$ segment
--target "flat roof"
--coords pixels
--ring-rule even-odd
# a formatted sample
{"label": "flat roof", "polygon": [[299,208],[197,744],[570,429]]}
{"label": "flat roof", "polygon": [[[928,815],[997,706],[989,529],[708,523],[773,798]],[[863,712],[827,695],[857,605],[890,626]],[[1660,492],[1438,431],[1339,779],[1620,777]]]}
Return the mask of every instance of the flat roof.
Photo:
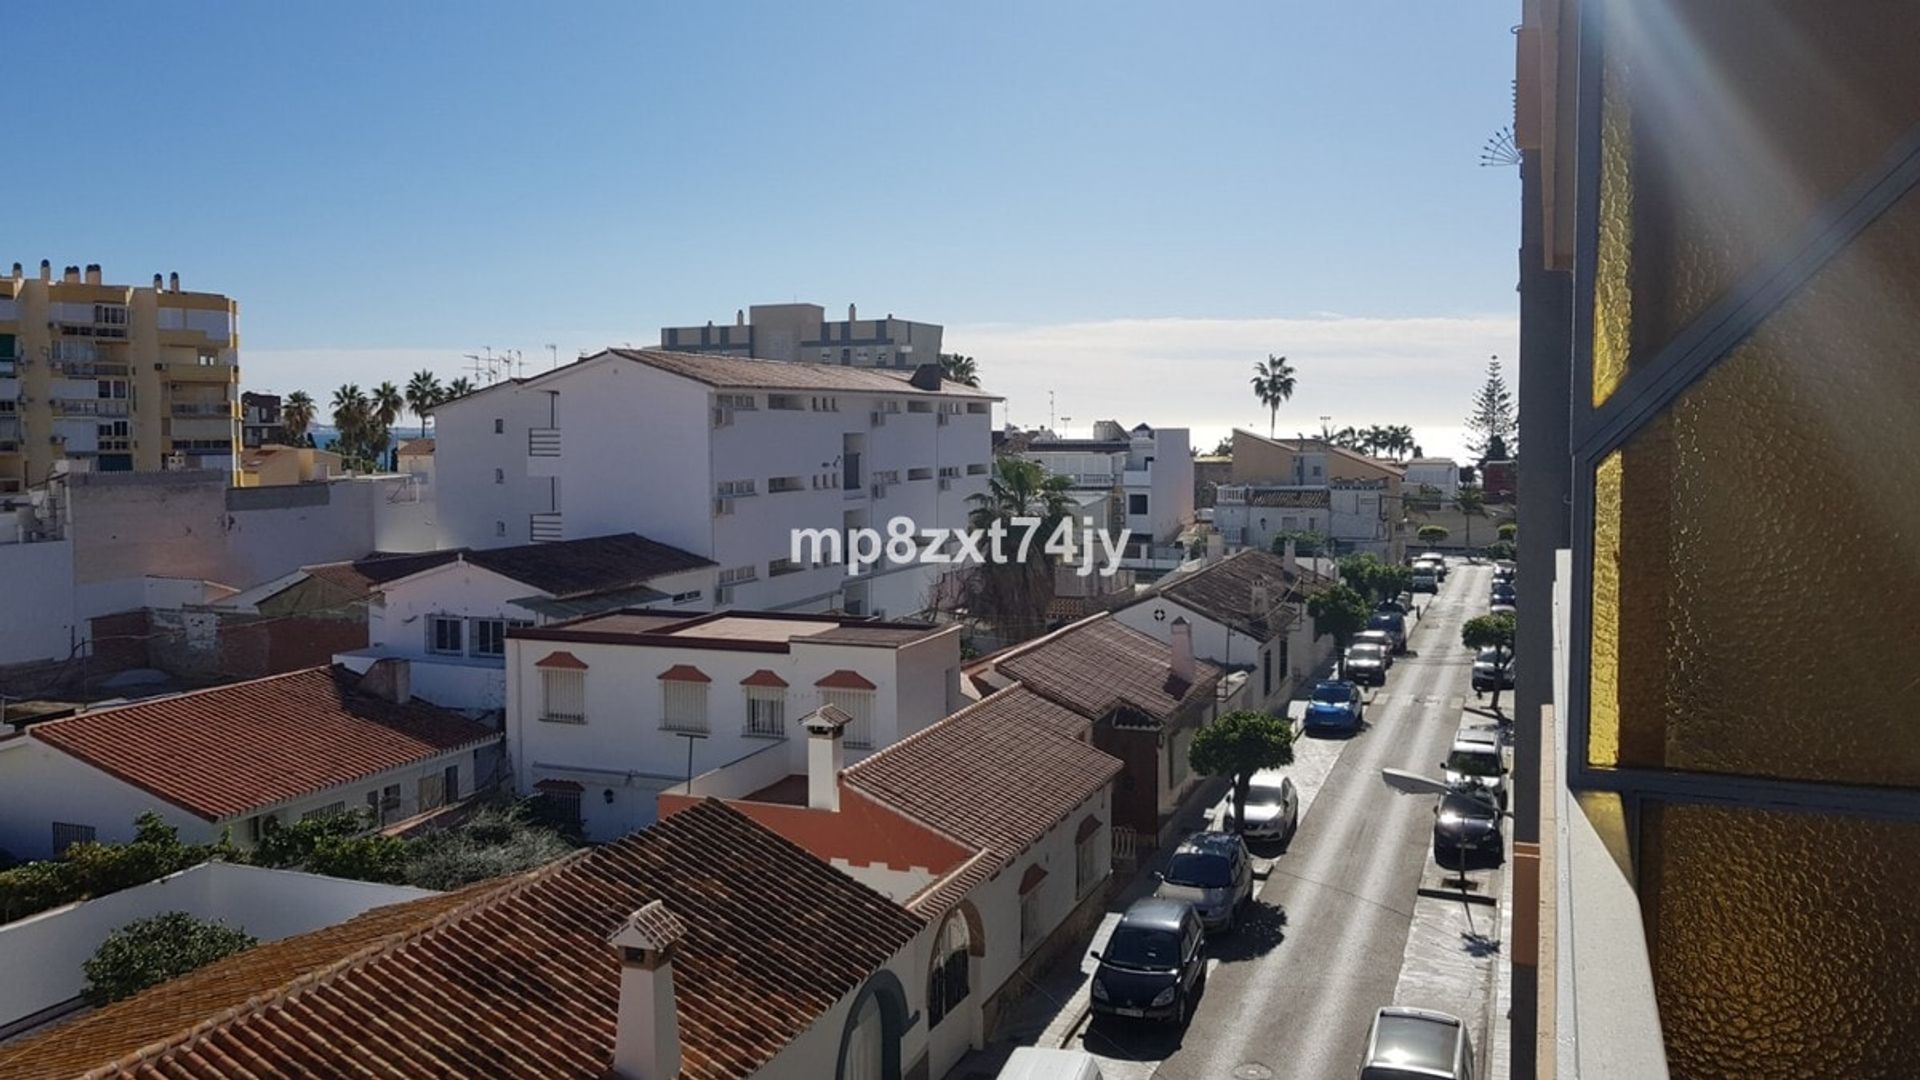
{"label": "flat roof", "polygon": [[590,643],[786,652],[795,639],[829,644],[898,648],[954,631],[954,627],[912,622],[879,622],[852,616],[774,612],[727,612],[699,615],[678,614],[647,609],[629,609],[538,627],[510,629],[509,638]]}

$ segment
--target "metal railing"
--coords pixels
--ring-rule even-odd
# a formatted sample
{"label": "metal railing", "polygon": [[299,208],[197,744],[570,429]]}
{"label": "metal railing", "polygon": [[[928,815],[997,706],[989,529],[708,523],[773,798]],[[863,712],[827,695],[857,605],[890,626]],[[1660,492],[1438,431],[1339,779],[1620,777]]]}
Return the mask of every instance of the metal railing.
{"label": "metal railing", "polygon": [[69,416],[107,416],[122,417],[130,415],[130,403],[123,399],[64,399],[56,398],[51,401],[52,412],[56,415]]}
{"label": "metal railing", "polygon": [[528,437],[529,443],[528,452],[531,457],[561,457],[561,434],[558,428],[531,428]]}

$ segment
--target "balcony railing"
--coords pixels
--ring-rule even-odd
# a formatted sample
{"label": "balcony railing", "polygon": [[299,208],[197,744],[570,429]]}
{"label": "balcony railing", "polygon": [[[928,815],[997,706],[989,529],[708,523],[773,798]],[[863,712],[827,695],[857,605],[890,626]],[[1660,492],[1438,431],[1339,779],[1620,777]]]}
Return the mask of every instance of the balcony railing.
{"label": "balcony railing", "polygon": [[529,432],[529,457],[561,457],[561,434],[558,428],[531,428]]}
{"label": "balcony railing", "polygon": [[128,377],[131,372],[129,364],[99,361],[73,360],[64,361],[56,360],[50,366],[54,372],[68,378]]}
{"label": "balcony railing", "polygon": [[178,417],[207,417],[228,418],[232,417],[232,406],[226,402],[212,403],[174,402],[171,406],[171,415]]}
{"label": "balcony railing", "polygon": [[57,416],[107,416],[122,417],[130,415],[129,402],[123,399],[56,399],[51,402],[52,412]]}

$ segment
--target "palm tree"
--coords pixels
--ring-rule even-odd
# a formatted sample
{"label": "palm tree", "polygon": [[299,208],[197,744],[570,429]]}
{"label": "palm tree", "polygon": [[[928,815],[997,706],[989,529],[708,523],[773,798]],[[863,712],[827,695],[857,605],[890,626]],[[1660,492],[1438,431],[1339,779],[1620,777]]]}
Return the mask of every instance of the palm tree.
{"label": "palm tree", "polygon": [[316,414],[316,407],[310,395],[304,391],[294,391],[287,396],[282,408],[282,422],[289,444],[300,445],[313,421]]}
{"label": "palm tree", "polygon": [[448,383],[436,404],[441,404],[474,392],[475,388],[471,380],[463,375],[455,378]]}
{"label": "palm tree", "polygon": [[959,354],[944,354],[939,354],[938,361],[945,379],[972,387],[979,387],[979,382],[975,358]]}
{"label": "palm tree", "polygon": [[1054,528],[1072,504],[1071,491],[1072,482],[1069,477],[1049,474],[1037,462],[1010,456],[997,457],[988,479],[988,490],[971,496],[970,522],[974,528],[988,529],[995,520],[1008,521],[1015,517],[1038,517],[1048,529]]}
{"label": "palm tree", "polygon": [[1465,530],[1464,539],[1466,547],[1471,548],[1471,521],[1474,516],[1485,516],[1485,503],[1483,491],[1480,487],[1472,485],[1459,487],[1453,500],[1453,508],[1463,516]]}
{"label": "palm tree", "polygon": [[[998,560],[990,550],[985,561],[972,568],[965,587],[969,613],[993,627],[995,634],[1009,643],[1032,637],[1045,629],[1046,612],[1053,595],[1053,572],[1044,552],[1045,541],[1072,510],[1069,477],[1048,474],[1038,463],[1017,457],[996,457],[986,491],[970,496],[970,525],[984,531],[999,526],[1005,533]],[[1013,525],[1014,518],[1038,518],[1038,525]],[[1024,541],[1026,559],[1018,559]]]}
{"label": "palm tree", "polygon": [[363,441],[367,431],[371,408],[368,400],[357,384],[342,384],[334,393],[331,402],[332,419],[337,435],[336,450],[343,458],[354,459],[362,457]]}
{"label": "palm tree", "polygon": [[1393,443],[1392,449],[1396,460],[1410,454],[1417,454],[1417,446],[1414,442],[1412,428],[1408,425],[1398,425],[1391,428]]}
{"label": "palm tree", "polygon": [[420,437],[425,438],[427,420],[444,391],[436,376],[431,371],[423,369],[413,374],[404,391],[407,406],[420,422]]}
{"label": "palm tree", "polygon": [[1291,398],[1295,388],[1295,372],[1284,356],[1276,357],[1270,354],[1266,361],[1256,364],[1256,373],[1250,382],[1259,402],[1270,409],[1269,439],[1273,438],[1278,407]]}
{"label": "palm tree", "polygon": [[391,381],[383,381],[373,392],[370,401],[376,426],[383,429],[390,429],[406,408],[406,402],[402,393]]}

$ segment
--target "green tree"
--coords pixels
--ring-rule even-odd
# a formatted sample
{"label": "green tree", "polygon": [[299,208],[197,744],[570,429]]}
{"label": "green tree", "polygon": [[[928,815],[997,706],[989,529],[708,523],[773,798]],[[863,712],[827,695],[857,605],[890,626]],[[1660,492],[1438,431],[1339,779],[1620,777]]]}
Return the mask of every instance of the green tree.
{"label": "green tree", "polygon": [[1232,435],[1222,437],[1213,450],[1211,456],[1231,458],[1233,451],[1233,444]]}
{"label": "green tree", "polygon": [[1308,613],[1313,620],[1316,637],[1325,636],[1332,638],[1337,657],[1339,678],[1344,679],[1346,651],[1354,635],[1365,628],[1371,615],[1371,608],[1363,596],[1345,583],[1317,593],[1308,600]]}
{"label": "green tree", "polygon": [[[1478,616],[1468,620],[1462,627],[1462,643],[1472,649],[1495,648],[1502,672],[1512,661],[1516,622],[1514,615],[1502,613]],[[1495,680],[1491,706],[1497,714],[1500,710],[1500,680]]]}
{"label": "green tree", "polygon": [[1498,526],[1497,533],[1500,540],[1514,543],[1517,537],[1517,522],[1504,522]]}
{"label": "green tree", "polygon": [[294,391],[288,395],[283,404],[281,418],[288,442],[292,445],[301,445],[307,441],[307,433],[316,415],[316,406],[310,395],[304,391]]}
{"label": "green tree", "polygon": [[1417,531],[1418,538],[1429,547],[1444,543],[1450,535],[1450,530],[1443,526],[1435,524],[1428,524],[1420,527]]}
{"label": "green tree", "polygon": [[1412,567],[1386,563],[1370,553],[1362,552],[1340,558],[1338,565],[1341,579],[1370,603],[1374,604],[1396,597],[1412,588]]}
{"label": "green tree", "polygon": [[1462,515],[1465,529],[1464,543],[1468,547],[1472,547],[1471,526],[1472,519],[1477,516],[1484,517],[1486,513],[1486,505],[1482,489],[1474,485],[1466,485],[1459,488],[1453,500],[1453,508]]}
{"label": "green tree", "polygon": [[979,387],[979,381],[976,362],[973,357],[954,353],[939,354],[938,361],[945,379],[972,387]]}
{"label": "green tree", "polygon": [[473,393],[476,389],[471,380],[465,376],[453,378],[446,386],[444,392],[438,403],[442,403]]}
{"label": "green tree", "polygon": [[405,880],[406,841],[373,832],[375,823],[369,810],[361,810],[321,815],[273,829],[264,835],[251,854],[256,865],[278,868],[299,868],[325,875],[399,884]]}
{"label": "green tree", "polygon": [[335,450],[346,460],[355,465],[364,465],[366,439],[371,427],[372,409],[371,402],[357,384],[344,384],[335,390],[331,402],[331,416],[336,433]]}
{"label": "green tree", "polygon": [[1255,374],[1251,381],[1256,397],[1270,411],[1270,424],[1269,437],[1273,437],[1278,408],[1290,399],[1295,389],[1295,373],[1285,356],[1274,356],[1270,354],[1266,361],[1256,364]]}
{"label": "green tree", "polygon": [[416,887],[445,891],[490,878],[527,870],[564,856],[575,847],[561,832],[537,823],[524,804],[482,808],[459,827],[425,833],[407,843],[405,855],[405,882]]}
{"label": "green tree", "polygon": [[445,391],[438,379],[430,370],[423,369],[414,373],[407,384],[404,394],[408,408],[420,422],[420,437],[425,438],[427,420],[444,395]]}
{"label": "green tree", "polygon": [[[1043,630],[1046,609],[1053,595],[1052,565],[1044,552],[1045,543],[1072,508],[1071,478],[1048,474],[1037,462],[1005,454],[995,459],[986,491],[969,496],[971,527],[987,531],[997,526],[1006,533],[1001,546],[1005,561],[988,560],[971,568],[966,591],[969,612],[993,627],[1004,642],[1023,640]],[[1014,525],[1015,518],[1037,519],[1038,524]],[[1025,544],[1025,561],[1017,558]]]}
{"label": "green tree", "polygon": [[1296,557],[1307,558],[1318,557],[1327,546],[1327,538],[1323,535],[1312,531],[1294,530],[1285,530],[1276,534],[1271,543],[1271,551],[1275,554],[1284,554],[1286,542],[1291,539],[1295,545]]}
{"label": "green tree", "polygon": [[1511,541],[1498,541],[1485,547],[1484,552],[1487,558],[1495,560],[1506,560],[1511,561],[1516,557],[1517,547]]}
{"label": "green tree", "polygon": [[110,934],[82,967],[88,983],[84,993],[89,1003],[96,1006],[120,1000],[250,948],[258,942],[252,936],[216,921],[202,920],[184,912],[175,911],[131,922]]}
{"label": "green tree", "polygon": [[1490,358],[1485,382],[1475,396],[1466,424],[1469,435],[1466,446],[1478,461],[1504,460],[1516,443],[1517,429],[1513,398],[1504,378],[1498,356]]}
{"label": "green tree", "polygon": [[1260,712],[1238,710],[1197,731],[1189,748],[1189,764],[1196,773],[1231,778],[1235,831],[1242,831],[1246,801],[1253,776],[1257,771],[1290,765],[1294,761],[1292,723],[1287,719]]}

